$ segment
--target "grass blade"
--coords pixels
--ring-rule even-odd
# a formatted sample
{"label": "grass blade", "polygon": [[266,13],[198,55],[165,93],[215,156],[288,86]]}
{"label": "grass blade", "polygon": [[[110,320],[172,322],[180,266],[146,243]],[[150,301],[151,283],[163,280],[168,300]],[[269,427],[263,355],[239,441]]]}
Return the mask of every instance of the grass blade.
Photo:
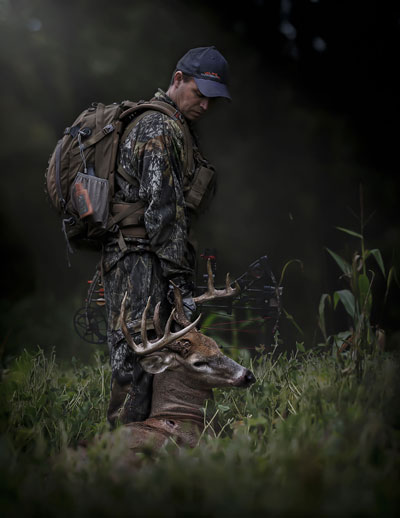
{"label": "grass blade", "polygon": [[348,313],[353,319],[355,315],[355,299],[353,294],[348,290],[339,290],[334,293],[334,308],[336,308],[339,301],[339,299],[342,303],[347,313]]}
{"label": "grass blade", "polygon": [[363,239],[363,236],[361,234],[351,230],[341,227],[334,227],[337,229],[354,237],[356,237],[362,239]]}
{"label": "grass blade", "polygon": [[326,249],[331,256],[335,261],[344,274],[349,276],[351,273],[351,268],[349,263],[344,259],[334,252],[328,248],[326,248]]}
{"label": "grass blade", "polygon": [[369,254],[372,254],[374,257],[384,276],[386,278],[385,268],[384,266],[383,259],[381,253],[379,249],[374,249],[369,251]]}
{"label": "grass blade", "polygon": [[325,319],[325,306],[328,301],[331,305],[331,298],[329,294],[323,294],[321,297],[319,305],[319,326],[321,330],[325,340],[327,340],[326,326]]}

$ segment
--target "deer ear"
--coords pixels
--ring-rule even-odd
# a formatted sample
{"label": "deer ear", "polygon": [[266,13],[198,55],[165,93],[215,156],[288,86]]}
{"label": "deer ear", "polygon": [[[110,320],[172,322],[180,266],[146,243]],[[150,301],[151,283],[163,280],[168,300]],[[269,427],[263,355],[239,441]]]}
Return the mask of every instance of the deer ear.
{"label": "deer ear", "polygon": [[158,374],[163,372],[170,367],[174,366],[175,360],[175,354],[168,352],[163,352],[159,351],[144,357],[140,360],[140,364],[146,372],[153,374]]}

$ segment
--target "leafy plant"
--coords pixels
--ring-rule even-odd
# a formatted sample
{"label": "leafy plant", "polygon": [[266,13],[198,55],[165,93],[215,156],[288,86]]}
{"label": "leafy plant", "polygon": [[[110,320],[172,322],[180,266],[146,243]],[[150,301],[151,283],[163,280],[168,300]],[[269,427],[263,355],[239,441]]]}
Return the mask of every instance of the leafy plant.
{"label": "leafy plant", "polygon": [[[347,372],[355,368],[360,375],[362,368],[362,363],[365,353],[375,352],[379,349],[383,332],[379,327],[371,322],[371,314],[373,303],[373,289],[376,273],[371,264],[371,260],[378,267],[386,282],[386,298],[391,283],[395,277],[395,268],[391,267],[387,276],[381,252],[379,249],[366,249],[364,230],[366,225],[363,212],[362,188],[360,190],[360,202],[361,206],[360,221],[360,232],[342,227],[335,227],[340,231],[358,240],[360,245],[349,261],[330,249],[326,249],[342,272],[341,278],[347,283],[347,288],[335,291],[332,296],[326,293],[321,296],[319,306],[319,316],[318,323],[326,344],[332,344],[336,353],[346,351],[350,353],[346,357],[338,354],[337,356],[343,365],[343,372]],[[339,303],[343,306],[350,320],[350,325],[348,330],[328,336],[326,327],[325,312],[326,305],[330,304],[335,310]]]}

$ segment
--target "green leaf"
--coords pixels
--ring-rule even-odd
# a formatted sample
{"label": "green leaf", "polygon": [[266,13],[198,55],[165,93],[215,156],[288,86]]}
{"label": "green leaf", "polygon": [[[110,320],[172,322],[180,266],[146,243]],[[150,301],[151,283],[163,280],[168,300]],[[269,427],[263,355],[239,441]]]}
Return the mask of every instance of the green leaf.
{"label": "green leaf", "polygon": [[387,279],[385,295],[384,297],[384,301],[386,302],[390,286],[394,280],[399,286],[399,283],[397,277],[396,271],[394,266],[392,266],[389,271]]}
{"label": "green leaf", "polygon": [[219,404],[217,406],[218,408],[221,412],[222,413],[226,412],[230,410],[230,407],[225,405]]}
{"label": "green leaf", "polygon": [[251,427],[257,426],[268,425],[268,419],[263,416],[259,416],[255,417],[247,418],[247,424]]}
{"label": "green leaf", "polygon": [[322,332],[325,339],[326,339],[326,334],[325,313],[325,307],[327,300],[331,305],[331,298],[329,294],[323,294],[321,297],[319,304],[319,318],[318,323],[319,321],[319,326]]}
{"label": "green leaf", "polygon": [[339,299],[342,303],[347,313],[353,318],[354,318],[355,314],[355,302],[354,295],[348,290],[339,290],[334,293],[334,308],[336,308],[339,301]]}
{"label": "green leaf", "polygon": [[358,284],[360,299],[360,307],[368,313],[370,312],[372,304],[371,284],[366,274],[360,274],[358,280]]}
{"label": "green leaf", "polygon": [[341,348],[344,343],[351,337],[352,333],[352,332],[347,330],[347,331],[340,332],[333,336],[335,346],[338,348]]}
{"label": "green leaf", "polygon": [[238,353],[238,356],[240,360],[249,360],[250,358],[250,354],[248,350],[243,348],[244,349],[240,349]]}
{"label": "green leaf", "polygon": [[355,231],[341,227],[336,226],[335,228],[345,233],[354,237],[356,237],[360,239],[363,239],[363,235]]}
{"label": "green leaf", "polygon": [[292,259],[285,264],[282,270],[279,282],[279,286],[282,284],[286,271],[289,266],[294,263],[298,263],[300,266],[301,270],[303,270],[303,263],[301,260],[297,259]]}
{"label": "green leaf", "polygon": [[302,329],[300,327],[296,322],[293,316],[290,314],[283,308],[283,311],[286,317],[294,326],[299,332],[302,335],[304,335],[304,333]]}
{"label": "green leaf", "polygon": [[340,227],[334,227],[337,229],[352,236],[362,239],[363,239],[363,236],[361,234],[351,230]]}
{"label": "green leaf", "polygon": [[329,249],[330,248],[325,248],[328,252],[336,262],[340,268],[346,275],[350,275],[351,273],[351,267],[349,263],[344,259],[334,252]]}
{"label": "green leaf", "polygon": [[374,249],[369,251],[369,254],[372,254],[374,257],[382,272],[385,278],[386,276],[385,269],[381,253],[379,249]]}
{"label": "green leaf", "polygon": [[305,352],[304,342],[296,342],[296,346],[297,350],[301,352]]}
{"label": "green leaf", "polygon": [[365,274],[360,274],[358,280],[358,284],[360,296],[363,298],[365,298],[370,290],[370,282],[367,275]]}

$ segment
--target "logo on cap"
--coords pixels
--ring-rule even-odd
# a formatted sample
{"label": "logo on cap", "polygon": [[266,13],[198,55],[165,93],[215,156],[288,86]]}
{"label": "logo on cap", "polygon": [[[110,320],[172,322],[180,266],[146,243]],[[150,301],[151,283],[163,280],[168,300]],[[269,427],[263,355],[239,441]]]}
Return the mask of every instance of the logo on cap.
{"label": "logo on cap", "polygon": [[219,80],[221,80],[221,78],[219,74],[215,72],[202,72],[201,75],[203,76],[215,78]]}

